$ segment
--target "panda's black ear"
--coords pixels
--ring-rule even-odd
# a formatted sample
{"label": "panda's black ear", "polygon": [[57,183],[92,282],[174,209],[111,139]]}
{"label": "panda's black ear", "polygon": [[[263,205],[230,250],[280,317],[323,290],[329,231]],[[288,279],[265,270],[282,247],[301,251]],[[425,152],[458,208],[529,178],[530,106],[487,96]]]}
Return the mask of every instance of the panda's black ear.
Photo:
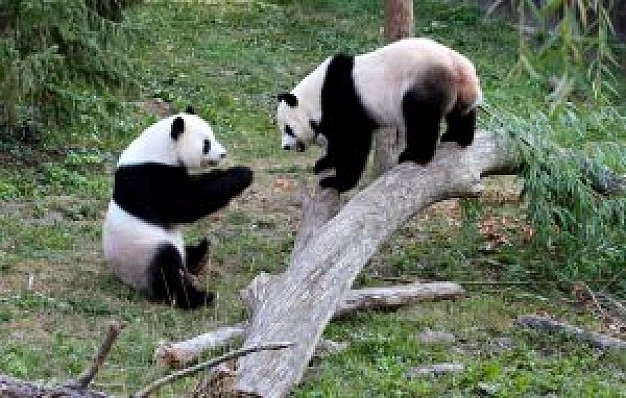
{"label": "panda's black ear", "polygon": [[185,111],[184,112],[191,115],[195,115],[196,114],[194,108],[190,105],[188,105],[185,109]]}
{"label": "panda's black ear", "polygon": [[178,116],[173,121],[171,129],[171,136],[174,141],[176,141],[180,135],[184,132],[185,125],[184,120],[182,117]]}
{"label": "panda's black ear", "polygon": [[298,104],[298,99],[294,94],[290,93],[281,93],[277,95],[277,99],[280,103],[280,101],[285,101],[288,106],[293,107],[297,106]]}

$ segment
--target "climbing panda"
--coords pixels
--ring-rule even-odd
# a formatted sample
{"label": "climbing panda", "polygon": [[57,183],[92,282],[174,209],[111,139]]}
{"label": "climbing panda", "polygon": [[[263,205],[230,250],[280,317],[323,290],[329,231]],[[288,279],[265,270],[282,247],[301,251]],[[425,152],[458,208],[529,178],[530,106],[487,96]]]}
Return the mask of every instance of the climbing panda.
{"label": "climbing panda", "polygon": [[439,137],[440,121],[445,118],[448,126],[440,141],[454,141],[464,148],[472,143],[476,124],[476,108],[482,97],[480,85],[474,66],[467,58],[454,50],[427,38],[410,38],[397,41],[365,54],[354,56],[340,54],[329,57],[299,83],[291,92],[278,94],[277,120],[282,136],[282,149],[304,151],[313,142],[326,147],[324,156],[317,161],[314,168],[316,173],[333,168],[336,174],[322,178],[319,185],[343,192],[352,189],[361,177],[371,148],[373,130],[390,127],[402,134],[406,134],[406,147],[399,157],[399,162],[412,161],[425,166],[433,157]]}
{"label": "climbing panda", "polygon": [[207,166],[216,166],[226,155],[226,149],[216,140],[210,125],[194,113],[190,106],[186,111],[159,121],[146,129],[121,154],[115,172],[113,194],[108,207],[103,227],[103,248],[106,261],[113,273],[125,283],[154,298],[182,308],[191,309],[211,304],[215,294],[196,287],[194,276],[202,269],[208,249],[206,238],[195,246],[185,246],[181,230],[182,225],[191,223],[225,206],[252,183],[253,172],[248,167],[236,167],[206,171]]}

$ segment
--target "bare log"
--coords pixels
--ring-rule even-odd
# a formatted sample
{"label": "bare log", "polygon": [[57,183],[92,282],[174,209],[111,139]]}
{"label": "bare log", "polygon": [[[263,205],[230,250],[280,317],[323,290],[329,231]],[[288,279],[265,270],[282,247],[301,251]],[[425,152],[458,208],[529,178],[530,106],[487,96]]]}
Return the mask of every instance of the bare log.
{"label": "bare log", "polygon": [[610,349],[626,350],[626,341],[621,340],[613,337],[590,331],[562,322],[543,316],[527,315],[518,317],[516,321],[517,325],[545,331],[554,334],[559,334],[572,339],[590,344],[594,347],[605,350]]}
{"label": "bare log", "polygon": [[460,285],[450,282],[436,282],[426,283],[416,282],[411,284],[388,287],[376,287],[359,289],[349,291],[334,313],[333,318],[340,318],[365,309],[392,309],[422,301],[442,299],[453,299],[462,297],[465,293],[464,289]]}
{"label": "bare log", "polygon": [[109,398],[109,396],[102,393],[68,387],[43,385],[27,381],[17,379],[4,375],[0,375],[0,397],[7,398],[46,398],[50,397],[69,398]]}
{"label": "bare log", "polygon": [[306,246],[310,240],[328,220],[332,218],[339,211],[339,196],[337,191],[332,189],[320,189],[319,185],[313,199],[305,190],[302,194],[303,210],[303,221],[299,229],[292,253],[292,257]]}
{"label": "bare log", "polygon": [[[428,300],[451,299],[462,297],[465,293],[464,289],[458,284],[449,282],[437,282],[427,283],[415,282],[407,285],[357,289],[349,292],[334,313],[333,318],[341,318],[365,309],[392,309]],[[223,327],[185,341],[165,343],[161,344],[156,348],[154,356],[158,365],[171,368],[178,368],[196,361],[202,352],[224,346],[233,340],[243,336],[245,332],[245,325],[239,325]],[[260,297],[265,297],[265,293],[251,294],[247,305],[254,308],[261,304],[256,301]]]}
{"label": "bare log", "polygon": [[219,328],[211,332],[200,335],[185,341],[169,343],[161,343],[155,350],[154,357],[157,365],[170,368],[178,368],[189,364],[196,361],[201,353],[208,350],[224,346],[236,338],[243,336],[245,329],[244,324],[236,325]]}
{"label": "bare log", "polygon": [[411,216],[434,202],[455,197],[476,196],[481,190],[480,177],[486,175],[516,170],[518,161],[502,147],[501,142],[494,134],[479,133],[470,147],[464,149],[448,144],[441,144],[432,162],[425,167],[409,163],[398,165],[353,197],[336,216],[318,229],[303,249],[295,251],[288,268],[283,275],[272,278],[274,288],[265,290],[265,298],[254,309],[244,348],[270,341],[293,341],[299,343],[293,347],[277,352],[264,352],[254,353],[238,360],[238,374],[233,387],[237,393],[268,397],[281,397],[286,395],[301,378],[322,331],[349,290],[357,274],[382,243]]}

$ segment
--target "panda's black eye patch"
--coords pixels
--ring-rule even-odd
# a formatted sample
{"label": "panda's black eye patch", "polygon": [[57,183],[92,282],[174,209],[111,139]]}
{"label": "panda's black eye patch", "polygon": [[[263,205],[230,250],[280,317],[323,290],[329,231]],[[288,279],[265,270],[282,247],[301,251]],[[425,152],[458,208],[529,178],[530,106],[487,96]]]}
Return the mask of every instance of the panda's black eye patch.
{"label": "panda's black eye patch", "polygon": [[295,135],[292,128],[288,125],[285,128],[285,134],[291,137],[295,138]]}
{"label": "panda's black eye patch", "polygon": [[203,147],[203,154],[208,154],[211,149],[211,141],[207,139],[208,140],[204,140]]}

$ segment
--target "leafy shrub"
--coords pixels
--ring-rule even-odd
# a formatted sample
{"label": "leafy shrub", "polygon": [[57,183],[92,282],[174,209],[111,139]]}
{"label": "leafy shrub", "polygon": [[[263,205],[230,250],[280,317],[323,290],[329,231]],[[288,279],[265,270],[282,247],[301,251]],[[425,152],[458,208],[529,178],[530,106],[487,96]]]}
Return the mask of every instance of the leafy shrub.
{"label": "leafy shrub", "polygon": [[0,2],[0,119],[5,131],[1,138],[34,139],[38,124],[43,120],[58,122],[67,121],[75,102],[73,87],[85,85],[103,88],[119,86],[132,81],[131,69],[128,59],[119,53],[119,44],[126,36],[120,25],[114,22],[121,19],[121,9],[140,0],[88,0],[84,2],[73,0],[15,0]]}
{"label": "leafy shrub", "polygon": [[[615,69],[619,67],[616,51],[613,45],[615,32],[611,18],[612,10],[617,3],[613,0],[575,0],[571,1],[559,0],[537,2],[532,0],[522,0],[518,9],[520,36],[520,58],[518,66],[526,70],[531,76],[539,77],[541,73],[536,67],[540,64],[553,66],[553,73],[561,75],[557,78],[551,75],[553,109],[563,103],[577,87],[588,89],[596,100],[603,100],[617,95],[616,80],[614,75]],[[534,43],[529,40],[524,28],[529,21],[539,27],[533,37]]]}

